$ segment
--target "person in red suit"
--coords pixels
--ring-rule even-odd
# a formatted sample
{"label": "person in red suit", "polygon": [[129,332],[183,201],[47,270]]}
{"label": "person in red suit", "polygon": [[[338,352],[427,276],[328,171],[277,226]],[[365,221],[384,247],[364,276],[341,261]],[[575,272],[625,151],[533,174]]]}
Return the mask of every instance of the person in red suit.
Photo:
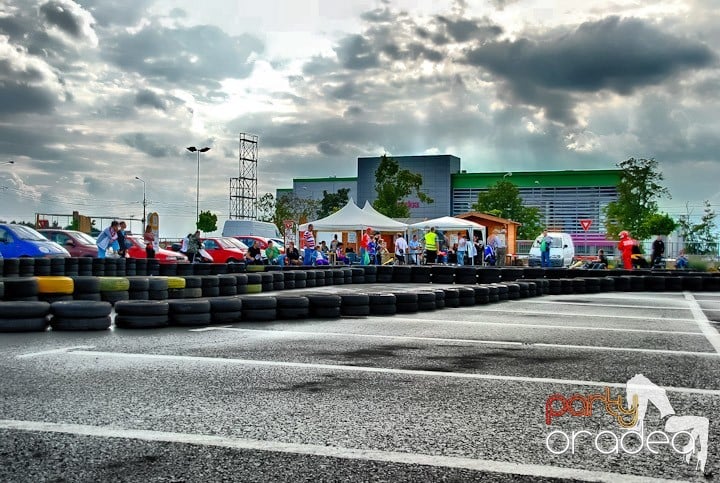
{"label": "person in red suit", "polygon": [[637,242],[633,239],[632,239],[627,231],[621,231],[619,235],[620,239],[618,244],[618,248],[622,254],[623,265],[625,269],[633,269],[632,258],[632,254],[633,248]]}

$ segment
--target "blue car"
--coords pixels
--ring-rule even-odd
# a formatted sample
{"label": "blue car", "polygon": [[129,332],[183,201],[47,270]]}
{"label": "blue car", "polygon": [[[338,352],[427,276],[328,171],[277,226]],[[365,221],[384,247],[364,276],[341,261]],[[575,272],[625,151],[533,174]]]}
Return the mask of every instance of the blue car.
{"label": "blue car", "polygon": [[70,257],[69,252],[58,244],[49,240],[32,228],[23,225],[13,224],[0,224],[0,254],[5,258],[34,257]]}

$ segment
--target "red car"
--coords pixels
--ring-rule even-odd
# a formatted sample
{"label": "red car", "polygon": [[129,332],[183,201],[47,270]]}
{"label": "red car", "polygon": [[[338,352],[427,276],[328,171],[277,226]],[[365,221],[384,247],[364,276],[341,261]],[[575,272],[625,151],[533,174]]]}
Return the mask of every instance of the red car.
{"label": "red car", "polygon": [[97,257],[98,251],[95,238],[85,233],[79,231],[58,229],[39,229],[37,231],[50,240],[57,243],[68,251],[72,257]]}
{"label": "red car", "polygon": [[210,238],[202,238],[201,240],[203,247],[212,258],[214,263],[238,263],[244,261],[248,247],[240,241],[232,237],[212,237]]}
{"label": "red car", "polygon": [[272,240],[274,245],[278,248],[280,254],[284,254],[285,252],[284,242],[282,240],[249,235],[240,235],[232,237],[239,240],[243,243],[248,246],[248,247],[252,245],[254,241],[259,241],[259,247],[264,257],[264,251],[268,245],[268,241]]}
{"label": "red car", "polygon": [[[142,236],[136,235],[127,235],[126,238],[132,245],[127,251],[128,256],[131,258],[147,258],[145,247],[146,245]],[[181,253],[161,248],[155,251],[155,258],[161,262],[166,263],[177,263],[188,262],[188,258]]]}

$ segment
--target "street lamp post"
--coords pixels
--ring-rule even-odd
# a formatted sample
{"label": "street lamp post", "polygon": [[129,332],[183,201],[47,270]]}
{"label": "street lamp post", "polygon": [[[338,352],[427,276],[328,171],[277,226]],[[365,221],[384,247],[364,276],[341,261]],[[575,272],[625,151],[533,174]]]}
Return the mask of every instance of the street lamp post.
{"label": "street lamp post", "polygon": [[199,188],[200,166],[200,153],[205,153],[211,149],[208,147],[199,148],[199,149],[194,146],[191,146],[186,148],[188,151],[197,153],[197,175],[196,198],[196,223],[200,222],[199,221]]}
{"label": "street lamp post", "polygon": [[135,179],[141,181],[143,184],[143,208],[142,225],[143,225],[142,229],[145,230],[146,222],[146,183],[144,180],[137,176],[135,176]]}

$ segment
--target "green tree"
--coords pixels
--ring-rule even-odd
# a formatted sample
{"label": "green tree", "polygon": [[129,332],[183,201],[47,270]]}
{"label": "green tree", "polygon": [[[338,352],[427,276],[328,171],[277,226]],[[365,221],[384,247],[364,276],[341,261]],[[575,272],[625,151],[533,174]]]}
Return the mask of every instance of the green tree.
{"label": "green tree", "polygon": [[266,193],[257,200],[257,205],[258,220],[265,222],[272,222],[277,224],[275,219],[276,205],[274,196],[270,193]]}
{"label": "green tree", "polygon": [[639,159],[631,158],[617,165],[622,171],[620,182],[617,187],[618,193],[617,201],[609,203],[605,209],[605,227],[608,235],[617,237],[620,231],[627,230],[634,237],[642,240],[650,237],[655,233],[647,230],[653,225],[648,225],[648,220],[658,212],[657,200],[664,197],[671,198],[669,190],[660,184],[664,178],[658,167],[658,162],[653,159]]}
{"label": "green tree", "polygon": [[275,203],[275,210],[274,221],[281,233],[285,232],[283,221],[289,219],[299,223],[310,221],[316,218],[319,207],[319,201],[311,199],[300,198],[292,193],[287,193],[279,196]]}
{"label": "green tree", "polygon": [[327,191],[323,191],[323,198],[320,202],[320,208],[317,214],[318,218],[323,218],[328,216],[345,206],[348,202],[348,196],[350,189],[348,188],[341,188],[335,193],[328,193]]}
{"label": "green tree", "polygon": [[209,211],[203,211],[199,213],[199,219],[196,224],[196,228],[202,232],[206,233],[213,232],[217,230],[217,216],[213,214]]}
{"label": "green tree", "polygon": [[375,173],[377,198],[372,204],[375,209],[386,216],[394,218],[406,218],[410,216],[410,211],[408,207],[403,201],[409,195],[414,193],[419,198],[421,202],[429,204],[435,201],[420,190],[423,180],[421,175],[405,169],[400,169],[398,162],[391,157],[383,154],[378,168]]}
{"label": "green tree", "polygon": [[687,213],[678,219],[679,231],[684,240],[686,253],[691,254],[713,254],[717,253],[717,246],[718,238],[716,234],[717,230],[716,221],[716,214],[708,200],[705,200],[703,214],[698,224],[692,223],[690,210],[686,208]]}
{"label": "green tree", "polygon": [[654,235],[662,235],[667,236],[678,227],[678,223],[667,214],[656,213],[649,216],[645,221],[643,228],[646,233],[650,233]]}
{"label": "green tree", "polygon": [[540,210],[536,207],[525,206],[516,185],[506,180],[499,180],[486,191],[479,194],[477,203],[472,208],[477,211],[494,215],[521,223],[518,229],[518,240],[533,240],[539,234],[542,229]]}

